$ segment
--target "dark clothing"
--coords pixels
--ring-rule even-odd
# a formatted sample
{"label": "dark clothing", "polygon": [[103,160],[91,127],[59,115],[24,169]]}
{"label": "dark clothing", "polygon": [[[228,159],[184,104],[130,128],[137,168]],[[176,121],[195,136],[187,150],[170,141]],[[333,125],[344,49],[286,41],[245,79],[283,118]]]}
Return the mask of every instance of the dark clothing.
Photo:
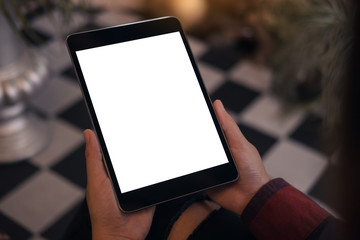
{"label": "dark clothing", "polygon": [[[317,239],[325,239],[336,240],[341,239],[338,229],[340,222],[302,193],[290,185],[282,179],[278,178],[270,181],[260,189],[246,207],[240,217],[232,212],[222,208],[214,211],[198,226],[188,239],[191,240],[214,239],[223,239],[227,240],[238,239],[290,239],[299,240],[306,239],[310,240]],[[166,239],[170,231],[173,224],[184,210],[193,202],[208,199],[205,194],[197,194],[185,198],[179,199],[157,206],[155,213],[153,222],[147,240],[157,239],[158,240]],[[66,236],[66,239],[91,239],[91,229],[90,220],[87,209],[86,200],[71,230],[71,234]]]}
{"label": "dark clothing", "polygon": [[240,217],[229,211],[222,209],[213,212],[194,232],[189,239],[193,240],[212,239],[286,239],[303,240],[301,239],[313,240],[317,239],[336,240],[341,239],[339,228],[341,222],[337,220],[313,201],[290,185],[282,179],[278,178],[271,181],[262,187],[252,199],[244,210]]}

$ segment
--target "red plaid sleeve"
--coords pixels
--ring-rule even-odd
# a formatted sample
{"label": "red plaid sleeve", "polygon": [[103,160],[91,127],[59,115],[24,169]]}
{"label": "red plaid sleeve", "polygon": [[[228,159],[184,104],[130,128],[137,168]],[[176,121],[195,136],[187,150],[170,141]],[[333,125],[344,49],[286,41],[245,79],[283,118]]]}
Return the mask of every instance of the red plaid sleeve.
{"label": "red plaid sleeve", "polygon": [[292,239],[297,240],[306,239],[330,214],[302,193],[290,185],[282,179],[277,178],[262,187],[249,203],[243,212],[242,217],[243,221],[247,224],[254,235],[258,239]]}

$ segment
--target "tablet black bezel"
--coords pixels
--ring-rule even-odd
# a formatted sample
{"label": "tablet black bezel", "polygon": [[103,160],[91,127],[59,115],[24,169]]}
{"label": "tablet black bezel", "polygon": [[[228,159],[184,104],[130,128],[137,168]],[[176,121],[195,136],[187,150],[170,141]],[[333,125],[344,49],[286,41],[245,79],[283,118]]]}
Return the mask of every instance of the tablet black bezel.
{"label": "tablet black bezel", "polygon": [[[109,175],[112,181],[114,191],[121,209],[126,212],[134,211],[172,199],[176,198],[236,180],[238,175],[235,165],[220,126],[218,122],[210,99],[208,95],[186,38],[179,21],[173,17],[161,18],[124,25],[73,34],[67,37],[67,44],[85,101],[94,129],[97,134]],[[180,32],[182,38],[206,102],[229,162],[222,165],[183,176],[139,189],[124,193],[121,192],[105,143],[85,81],[81,68],[76,55],[76,51],[97,47],[144,38],[168,33],[172,32]]]}

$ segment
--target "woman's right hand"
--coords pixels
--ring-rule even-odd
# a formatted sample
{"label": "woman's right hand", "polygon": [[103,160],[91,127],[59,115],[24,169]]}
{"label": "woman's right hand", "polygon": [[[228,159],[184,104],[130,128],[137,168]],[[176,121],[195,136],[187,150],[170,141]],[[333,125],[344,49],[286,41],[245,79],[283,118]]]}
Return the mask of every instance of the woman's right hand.
{"label": "woman's right hand", "polygon": [[208,191],[209,196],[216,202],[223,207],[240,215],[246,206],[259,189],[265,184],[270,181],[270,178],[266,172],[261,158],[256,148],[250,143],[246,139],[233,119],[226,111],[221,101],[217,99],[213,104],[216,114],[226,138],[231,152],[238,170],[239,176],[238,180],[234,183],[216,188]]}

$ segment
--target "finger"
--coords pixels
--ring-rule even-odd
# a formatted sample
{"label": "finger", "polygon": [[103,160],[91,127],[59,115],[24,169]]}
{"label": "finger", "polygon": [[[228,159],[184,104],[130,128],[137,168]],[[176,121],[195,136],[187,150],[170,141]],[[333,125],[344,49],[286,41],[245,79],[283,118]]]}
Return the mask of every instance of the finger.
{"label": "finger", "polygon": [[91,130],[88,129],[83,132],[86,144],[85,157],[86,155],[86,163],[87,175],[88,183],[92,181],[92,180],[97,181],[105,177],[107,177],[105,169],[102,160],[102,156],[99,144],[96,137],[95,133]]}
{"label": "finger", "polygon": [[235,150],[244,145],[248,143],[246,139],[240,130],[238,126],[231,116],[228,114],[220,100],[216,100],[213,104],[215,111],[216,114],[222,129],[224,133],[230,148],[234,150]]}

